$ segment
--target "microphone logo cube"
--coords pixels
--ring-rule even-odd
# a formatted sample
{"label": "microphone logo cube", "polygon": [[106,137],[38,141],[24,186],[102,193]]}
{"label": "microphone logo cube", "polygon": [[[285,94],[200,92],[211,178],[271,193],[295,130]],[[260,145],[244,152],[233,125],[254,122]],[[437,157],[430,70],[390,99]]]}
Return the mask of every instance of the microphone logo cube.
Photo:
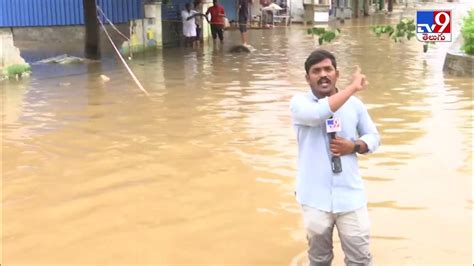
{"label": "microphone logo cube", "polygon": [[422,42],[452,42],[452,34],[451,29],[452,21],[451,10],[418,10],[416,16],[416,35],[418,40]]}
{"label": "microphone logo cube", "polygon": [[326,122],[326,129],[327,133],[339,132],[342,130],[342,126],[340,118],[333,118],[331,119],[327,119]]}

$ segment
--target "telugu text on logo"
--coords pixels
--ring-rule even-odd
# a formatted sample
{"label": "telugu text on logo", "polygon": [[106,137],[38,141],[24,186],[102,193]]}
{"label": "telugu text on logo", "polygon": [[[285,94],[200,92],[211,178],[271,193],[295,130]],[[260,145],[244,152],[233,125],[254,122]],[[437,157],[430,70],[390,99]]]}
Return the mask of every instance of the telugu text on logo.
{"label": "telugu text on logo", "polygon": [[416,30],[417,40],[424,42],[452,42],[451,24],[452,24],[451,10],[417,10],[416,22],[417,22]]}

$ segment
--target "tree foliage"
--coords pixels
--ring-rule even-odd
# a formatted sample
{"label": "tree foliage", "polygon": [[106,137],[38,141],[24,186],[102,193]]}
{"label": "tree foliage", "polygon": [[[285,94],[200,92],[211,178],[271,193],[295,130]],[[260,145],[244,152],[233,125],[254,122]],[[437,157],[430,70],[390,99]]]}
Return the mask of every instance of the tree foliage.
{"label": "tree foliage", "polygon": [[316,27],[312,27],[314,28],[309,28],[307,31],[308,34],[315,35],[319,36],[318,41],[319,45],[321,45],[325,42],[329,42],[328,43],[332,41],[339,35],[340,35],[341,31],[339,28],[333,31],[325,29],[326,28]]}
{"label": "tree foliage", "polygon": [[465,53],[470,55],[474,55],[474,10],[470,10],[467,17],[464,18],[463,24],[461,29],[461,33],[463,38],[463,44],[461,48]]}
{"label": "tree foliage", "polygon": [[[396,26],[390,25],[377,25],[371,28],[378,38],[379,37],[384,34],[387,34],[390,38],[396,42],[401,42],[405,38],[409,40],[416,36],[416,27],[414,19],[403,18],[398,24],[394,25]],[[434,42],[423,42],[423,50],[426,54],[429,44],[434,44]]]}
{"label": "tree foliage", "polygon": [[379,38],[382,34],[386,34],[396,42],[401,42],[401,39],[405,38],[409,40],[414,37],[416,36],[415,29],[416,31],[416,27],[413,19],[406,19],[406,18],[401,20],[398,24],[394,26],[390,25],[378,25],[373,27],[372,30]]}

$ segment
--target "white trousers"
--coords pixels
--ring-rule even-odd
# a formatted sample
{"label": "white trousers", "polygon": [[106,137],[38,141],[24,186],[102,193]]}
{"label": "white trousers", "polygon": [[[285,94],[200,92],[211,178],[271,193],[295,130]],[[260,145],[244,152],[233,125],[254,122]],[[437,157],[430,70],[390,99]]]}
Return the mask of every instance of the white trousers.
{"label": "white trousers", "polygon": [[365,266],[372,265],[372,257],[369,250],[370,230],[370,224],[367,207],[350,212],[336,213],[325,212],[302,204],[304,225],[307,232],[308,246],[308,255],[311,266],[330,266],[333,259],[333,230],[336,225],[345,257],[344,261],[347,266],[357,266],[355,265]]}

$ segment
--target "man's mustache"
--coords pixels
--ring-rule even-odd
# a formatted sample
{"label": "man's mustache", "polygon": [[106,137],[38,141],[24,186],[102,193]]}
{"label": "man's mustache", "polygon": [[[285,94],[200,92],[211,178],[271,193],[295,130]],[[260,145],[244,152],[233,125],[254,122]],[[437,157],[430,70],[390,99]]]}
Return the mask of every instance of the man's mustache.
{"label": "man's mustache", "polygon": [[328,78],[325,77],[321,78],[318,82],[318,84],[320,84],[324,82],[330,83],[331,82]]}

